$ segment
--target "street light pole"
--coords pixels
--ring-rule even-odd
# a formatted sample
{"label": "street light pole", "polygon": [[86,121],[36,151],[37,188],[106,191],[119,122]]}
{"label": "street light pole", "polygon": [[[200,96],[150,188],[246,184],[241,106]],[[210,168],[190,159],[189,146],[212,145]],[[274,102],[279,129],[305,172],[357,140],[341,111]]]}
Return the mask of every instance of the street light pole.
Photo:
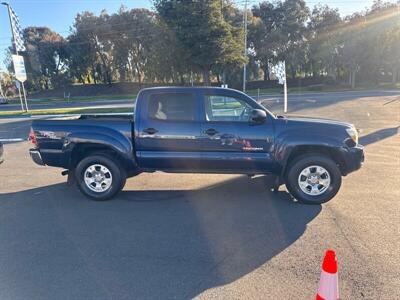
{"label": "street light pole", "polygon": [[[244,54],[246,60],[247,58],[247,0],[245,0],[244,9]],[[246,71],[247,63],[245,60],[243,67],[243,92],[247,91],[246,90],[246,77],[247,69]]]}

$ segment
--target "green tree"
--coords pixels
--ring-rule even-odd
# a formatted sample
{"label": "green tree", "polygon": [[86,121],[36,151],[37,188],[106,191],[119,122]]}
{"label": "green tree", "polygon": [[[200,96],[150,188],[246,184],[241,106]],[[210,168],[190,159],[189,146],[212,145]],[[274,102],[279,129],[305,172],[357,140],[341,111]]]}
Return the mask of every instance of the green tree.
{"label": "green tree", "polygon": [[[156,14],[146,9],[137,9],[127,10],[122,7],[118,13],[111,16],[110,21],[112,34],[110,35],[110,39],[113,44],[113,55],[121,75],[125,80],[127,76],[132,79],[136,78],[141,85],[152,59],[152,48],[158,36],[158,30],[156,22],[157,18]],[[129,77],[124,74],[129,72]]]}
{"label": "green tree", "polygon": [[283,2],[270,3],[265,1],[257,5],[253,6],[252,11],[254,16],[250,28],[250,38],[255,50],[257,57],[264,72],[264,79],[268,79],[268,63],[286,59],[286,63],[293,77],[295,76],[299,65],[305,65],[305,49],[306,45],[305,41],[306,31],[305,23],[309,15],[309,10],[303,0],[287,0]]}
{"label": "green tree", "polygon": [[400,80],[400,24],[397,26],[390,30],[381,36],[381,44],[383,47],[383,54],[385,67],[391,71],[392,75],[392,83],[394,84]]}
{"label": "green tree", "polygon": [[148,76],[151,80],[166,83],[170,81],[184,85],[188,79],[184,79],[191,76],[193,72],[192,65],[187,63],[188,59],[187,53],[177,39],[176,36],[167,25],[158,18],[157,19],[157,33],[153,41],[151,49],[151,59],[148,65]]}
{"label": "green tree", "polygon": [[96,84],[95,63],[96,65],[96,53],[93,44],[87,41],[83,35],[79,32],[73,32],[67,39],[68,43],[67,45],[68,61],[68,65],[70,76],[77,79],[80,83],[85,84],[86,82],[91,83],[93,79]]}
{"label": "green tree", "polygon": [[155,0],[154,4],[161,18],[175,34],[177,39],[182,46],[187,55],[188,62],[201,70],[203,74],[204,84],[210,84],[209,75],[212,67],[217,64],[225,65],[228,64],[241,64],[244,60],[242,41],[241,37],[242,33],[241,29],[235,27],[224,19],[222,8],[223,1],[219,0],[198,1],[192,0]]}
{"label": "green tree", "polygon": [[34,86],[47,89],[59,86],[65,83],[67,54],[66,47],[66,41],[62,36],[46,27],[26,27],[23,32],[25,43],[27,49],[26,54],[26,63],[28,78]]}
{"label": "green tree", "polygon": [[358,82],[362,81],[377,84],[385,60],[385,56],[398,55],[396,52],[391,52],[396,49],[388,48],[390,53],[385,53],[384,44],[379,43],[383,36],[399,25],[399,15],[398,5],[376,1],[369,11],[362,13],[357,13],[347,17],[341,29],[342,54],[343,64],[349,77],[349,83],[353,89],[356,85],[356,77]]}
{"label": "green tree", "polygon": [[113,33],[112,32],[110,17],[104,9],[99,16],[97,16],[89,12],[84,12],[76,16],[72,34],[89,45],[88,49],[97,55],[92,68],[92,72],[95,78],[96,78],[99,73],[104,83],[111,84],[113,79],[113,57],[112,52],[113,48],[113,44],[110,38]]}
{"label": "green tree", "polygon": [[338,59],[340,43],[338,37],[338,33],[336,29],[340,26],[341,20],[338,9],[330,9],[327,5],[323,6],[319,5],[314,7],[311,13],[307,28],[308,32],[307,37],[309,45],[307,56],[308,55],[310,67],[313,77],[317,77],[322,75],[327,74],[336,80],[339,72],[338,66],[339,62]]}

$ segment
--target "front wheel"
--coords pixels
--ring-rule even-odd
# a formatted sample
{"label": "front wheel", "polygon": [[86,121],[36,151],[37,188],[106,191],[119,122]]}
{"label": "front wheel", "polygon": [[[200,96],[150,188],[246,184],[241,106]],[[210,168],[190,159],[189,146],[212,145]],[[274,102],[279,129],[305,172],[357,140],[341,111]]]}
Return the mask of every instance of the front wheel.
{"label": "front wheel", "polygon": [[339,168],[333,160],[324,156],[313,154],[311,155],[305,155],[298,158],[291,163],[286,174],[286,186],[290,193],[300,202],[308,204],[319,204],[327,202],[335,196],[340,189],[342,177]]}
{"label": "front wheel", "polygon": [[125,184],[126,178],[124,170],[112,158],[101,155],[93,155],[85,158],[80,161],[75,170],[75,174],[78,187],[83,194],[93,200],[100,201],[109,200],[119,192],[120,192]]}

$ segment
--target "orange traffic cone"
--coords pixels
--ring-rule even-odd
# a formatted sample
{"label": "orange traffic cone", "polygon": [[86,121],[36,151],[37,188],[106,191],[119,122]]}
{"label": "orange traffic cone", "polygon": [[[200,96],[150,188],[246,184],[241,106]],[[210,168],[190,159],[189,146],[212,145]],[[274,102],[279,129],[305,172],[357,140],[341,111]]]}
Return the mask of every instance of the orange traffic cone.
{"label": "orange traffic cone", "polygon": [[338,275],[338,270],[336,256],[335,251],[331,250],[327,250],[323,261],[321,274],[318,291],[316,298],[316,300],[339,300]]}

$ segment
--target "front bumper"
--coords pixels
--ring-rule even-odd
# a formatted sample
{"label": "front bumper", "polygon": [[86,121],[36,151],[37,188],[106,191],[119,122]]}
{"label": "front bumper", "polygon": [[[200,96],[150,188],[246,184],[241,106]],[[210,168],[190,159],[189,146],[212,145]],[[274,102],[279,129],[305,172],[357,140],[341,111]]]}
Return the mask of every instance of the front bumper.
{"label": "front bumper", "polygon": [[39,150],[35,149],[30,149],[29,152],[32,159],[36,164],[43,166],[44,164],[40,153]]}
{"label": "front bumper", "polygon": [[347,149],[347,153],[344,155],[345,163],[346,167],[344,171],[345,175],[346,175],[359,169],[360,169],[364,161],[365,161],[364,148],[362,145],[357,145],[357,146],[350,148]]}

